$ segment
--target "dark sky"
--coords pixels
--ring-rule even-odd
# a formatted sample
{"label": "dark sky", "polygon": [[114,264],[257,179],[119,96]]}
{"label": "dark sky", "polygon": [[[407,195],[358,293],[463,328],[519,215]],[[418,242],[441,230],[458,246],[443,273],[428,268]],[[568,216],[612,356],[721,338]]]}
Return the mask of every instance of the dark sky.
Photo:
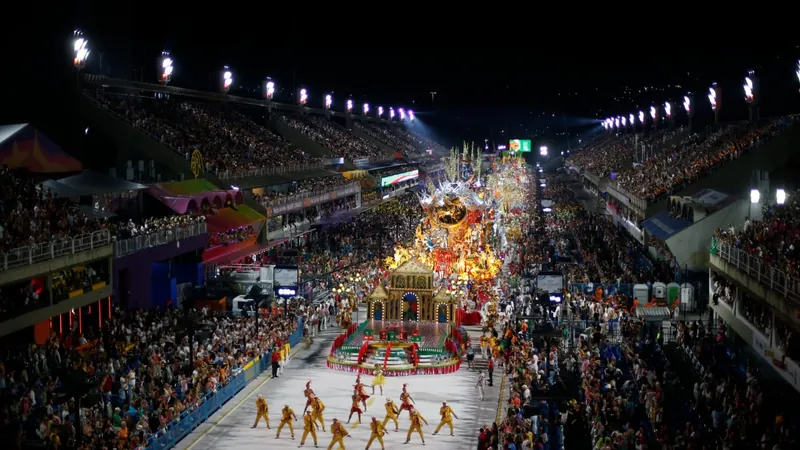
{"label": "dark sky", "polygon": [[[709,84],[715,80],[723,86],[723,120],[745,119],[747,112],[740,85],[748,69],[754,69],[761,79],[762,116],[800,111],[800,96],[794,67],[800,53],[794,45],[730,48],[671,45],[653,46],[647,41],[617,50],[611,45],[553,43],[540,47],[484,47],[462,48],[397,46],[403,39],[367,39],[369,28],[363,34],[353,31],[351,39],[343,39],[340,27],[330,26],[329,37],[293,20],[256,17],[249,21],[229,20],[223,12],[212,20],[163,11],[158,3],[149,8],[131,6],[144,4],[121,1],[122,8],[101,13],[89,2],[47,20],[29,44],[37,48],[25,54],[40,70],[31,75],[46,91],[75,78],[69,75],[69,30],[79,26],[90,40],[92,51],[88,70],[120,77],[154,82],[157,78],[160,51],[168,50],[176,62],[173,85],[207,90],[216,89],[222,65],[230,65],[235,77],[235,94],[256,96],[259,82],[268,76],[274,79],[279,89],[276,101],[292,101],[291,94],[303,86],[310,92],[310,105],[320,105],[325,93],[331,93],[340,107],[347,97],[358,103],[413,108],[421,121],[450,140],[483,136],[528,138],[543,134],[552,135],[612,114],[625,114],[670,100],[678,108],[685,92],[697,92],[697,121],[707,121],[712,116],[706,97]],[[300,47],[287,47],[292,26],[319,45]],[[347,41],[373,44],[365,47],[339,47]]]}

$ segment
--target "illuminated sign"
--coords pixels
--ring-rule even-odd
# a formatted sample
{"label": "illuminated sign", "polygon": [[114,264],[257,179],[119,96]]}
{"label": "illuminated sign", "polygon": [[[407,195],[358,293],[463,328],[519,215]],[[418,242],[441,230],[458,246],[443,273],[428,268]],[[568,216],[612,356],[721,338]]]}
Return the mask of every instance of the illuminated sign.
{"label": "illuminated sign", "polygon": [[296,295],[296,291],[295,289],[285,288],[278,288],[277,292],[279,296],[292,296]]}
{"label": "illuminated sign", "polygon": [[381,186],[384,187],[399,183],[401,182],[413,180],[419,177],[419,170],[413,170],[411,171],[402,173],[382,178],[381,182]]}
{"label": "illuminated sign", "polygon": [[531,140],[525,140],[515,139],[509,141],[508,149],[510,152],[521,153],[526,153],[531,152],[532,147]]}

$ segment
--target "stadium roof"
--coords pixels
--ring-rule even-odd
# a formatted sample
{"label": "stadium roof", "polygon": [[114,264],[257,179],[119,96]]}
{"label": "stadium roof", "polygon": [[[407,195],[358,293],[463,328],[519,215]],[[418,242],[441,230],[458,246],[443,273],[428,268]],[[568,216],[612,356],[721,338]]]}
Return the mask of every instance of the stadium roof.
{"label": "stadium roof", "polygon": [[147,189],[145,185],[124,180],[108,175],[90,171],[84,171],[78,174],[57,180],[59,184],[65,185],[77,191],[83,192],[83,195],[95,195]]}

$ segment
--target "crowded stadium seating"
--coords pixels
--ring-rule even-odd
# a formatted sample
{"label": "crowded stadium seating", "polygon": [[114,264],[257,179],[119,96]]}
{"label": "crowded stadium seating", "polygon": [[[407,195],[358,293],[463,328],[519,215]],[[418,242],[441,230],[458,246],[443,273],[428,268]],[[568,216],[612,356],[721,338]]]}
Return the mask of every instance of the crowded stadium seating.
{"label": "crowded stadium seating", "polygon": [[351,161],[366,158],[384,158],[389,159],[393,156],[375,144],[357,136],[351,131],[325,118],[308,115],[294,115],[288,116],[284,115],[280,118],[287,124],[310,138],[314,141],[327,147],[333,156],[339,156]]}

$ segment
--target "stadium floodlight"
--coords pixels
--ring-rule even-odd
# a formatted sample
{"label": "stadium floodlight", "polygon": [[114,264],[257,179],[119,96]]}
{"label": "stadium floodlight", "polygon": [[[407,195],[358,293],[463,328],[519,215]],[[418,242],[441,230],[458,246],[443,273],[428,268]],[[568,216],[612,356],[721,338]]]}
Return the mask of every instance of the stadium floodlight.
{"label": "stadium floodlight", "polygon": [[265,86],[265,95],[266,99],[271,100],[274,98],[275,90],[275,83],[271,79],[267,79]]}
{"label": "stadium floodlight", "polygon": [[691,99],[688,97],[690,96],[684,96],[684,98],[683,105],[687,113],[691,113],[691,109],[692,105],[691,104]]}
{"label": "stadium floodlight", "polygon": [[299,94],[299,104],[305,106],[308,100],[308,93],[307,89],[303,88],[301,88]]}
{"label": "stadium floodlight", "polygon": [[353,101],[350,99],[348,99],[346,103],[346,109],[348,113],[351,112],[352,112],[353,106]]}
{"label": "stadium floodlight", "polygon": [[716,111],[718,105],[717,100],[716,83],[710,87],[709,90],[708,98],[712,109]]}
{"label": "stadium floodlight", "polygon": [[174,60],[170,57],[168,52],[164,51],[162,54],[162,62],[161,66],[162,70],[161,76],[159,81],[165,85],[169,83],[174,69]]}
{"label": "stadium floodlight", "polygon": [[776,192],[776,204],[781,205],[785,204],[786,197],[786,193],[784,189],[783,189],[778,188]]}
{"label": "stadium floodlight", "polygon": [[669,102],[665,102],[665,107],[664,105],[665,110],[665,114],[667,118],[671,117],[671,112],[672,112],[671,108],[672,108],[670,103]]}
{"label": "stadium floodlight", "polygon": [[222,75],[222,91],[225,92],[229,91],[233,83],[233,74],[228,66],[224,66],[224,69]]}
{"label": "stadium floodlight", "polygon": [[409,120],[413,122],[414,120],[415,122],[415,112],[414,114],[413,110],[409,110],[408,113]]}
{"label": "stadium floodlight", "polygon": [[384,112],[384,108],[382,106],[378,106],[378,117],[382,117]]}
{"label": "stadium floodlight", "polygon": [[625,116],[622,116],[621,119],[621,123],[623,128],[626,128],[627,126],[627,120]]}
{"label": "stadium floodlight", "polygon": [[83,33],[79,30],[75,30],[73,34],[73,65],[78,69],[84,68],[90,52],[87,39],[83,37]]}
{"label": "stadium floodlight", "polygon": [[604,120],[602,123],[603,128],[606,130],[608,130],[608,125],[607,121]]}
{"label": "stadium floodlight", "polygon": [[368,103],[364,103],[363,106],[362,111],[364,116],[368,115],[370,108]]}
{"label": "stadium floodlight", "polygon": [[[754,103],[754,85],[752,80],[750,76],[746,76],[744,79],[744,83],[743,88],[745,95],[745,100],[749,103]],[[750,74],[751,76],[753,72],[751,70]]]}
{"label": "stadium floodlight", "polygon": [[800,60],[798,60],[797,65],[796,74],[798,78],[798,81],[800,81]]}
{"label": "stadium floodlight", "polygon": [[402,108],[401,107],[398,111],[400,115],[400,119],[401,121],[405,120],[406,116],[405,110]]}
{"label": "stadium floodlight", "polygon": [[653,106],[651,106],[650,110],[650,114],[653,119],[655,120],[657,117],[657,111],[655,107]]}
{"label": "stadium floodlight", "polygon": [[640,110],[638,114],[640,123],[644,124],[645,122],[645,114],[644,112]]}
{"label": "stadium floodlight", "polygon": [[618,130],[620,127],[620,121],[619,117],[618,117],[614,119],[615,126]]}
{"label": "stadium floodlight", "polygon": [[326,109],[330,109],[332,105],[332,96],[331,94],[327,94],[325,97],[325,107]]}
{"label": "stadium floodlight", "polygon": [[548,154],[548,150],[547,146],[541,146],[539,150],[540,150],[540,155],[543,156],[547,156]]}
{"label": "stadium floodlight", "polygon": [[760,192],[756,189],[752,189],[750,193],[750,199],[752,204],[756,204],[759,203],[760,199]]}
{"label": "stadium floodlight", "polygon": [[389,114],[390,120],[393,120],[395,116],[395,112],[393,108],[391,106],[389,109]]}
{"label": "stadium floodlight", "polygon": [[629,117],[629,124],[632,126],[636,125],[635,124],[635,118],[634,114],[630,114]]}

